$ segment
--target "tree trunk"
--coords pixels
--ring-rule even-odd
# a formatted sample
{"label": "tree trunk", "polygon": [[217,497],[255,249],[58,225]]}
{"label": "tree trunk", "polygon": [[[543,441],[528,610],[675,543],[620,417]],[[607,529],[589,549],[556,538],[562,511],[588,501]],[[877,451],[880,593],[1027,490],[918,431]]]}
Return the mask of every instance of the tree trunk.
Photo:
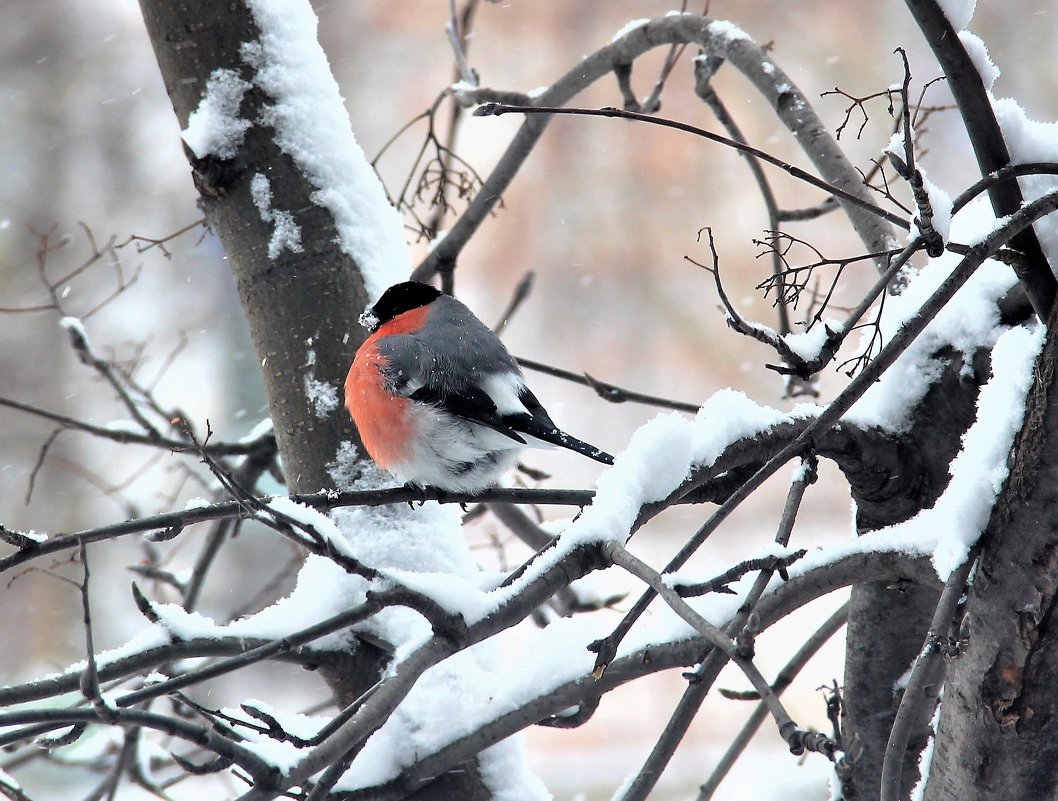
{"label": "tree trunk", "polygon": [[1058,394],[1055,390],[1058,338],[1052,311],[1047,341],[1038,361],[1023,425],[1013,452],[1010,475],[996,503],[985,537],[981,560],[968,595],[963,627],[969,638],[964,654],[949,665],[926,801],[957,798],[963,801],[1005,798],[1027,801],[1058,798],[1058,619],[1055,614],[1058,574]]}
{"label": "tree trunk", "polygon": [[[862,801],[879,798],[881,770],[887,742],[902,695],[897,681],[908,672],[921,648],[938,600],[937,591],[914,586],[893,586],[883,583],[854,586],[850,601],[845,670],[844,691],[849,730],[859,736],[863,751],[851,775],[843,781],[843,797],[849,801]],[[857,528],[860,533],[897,524],[932,506],[948,486],[950,464],[960,449],[962,435],[974,420],[977,392],[988,376],[987,353],[981,352],[974,361],[973,378],[964,377],[961,355],[949,349],[935,355],[949,362],[944,376],[932,386],[915,411],[909,432],[900,439],[899,475],[878,475],[869,471],[872,463],[869,458],[842,465],[857,505]],[[928,741],[930,714],[922,717],[912,732],[901,773],[901,787],[909,792],[919,778],[919,754]]]}
{"label": "tree trunk", "polygon": [[[337,232],[331,212],[312,201],[313,187],[295,164],[275,143],[275,131],[262,121],[261,113],[271,100],[255,85],[244,94],[239,117],[253,121],[236,156],[225,162],[192,160],[208,224],[220,239],[234,275],[264,378],[267,398],[289,491],[309,492],[333,486],[327,464],[334,462],[342,442],[360,442],[343,404],[320,411],[306,391],[306,376],[340,389],[353,354],[366,335],[356,319],[368,300],[359,266],[336,246]],[[252,13],[243,2],[140,0],[145,23],[181,128],[201,101],[208,79],[218,69],[230,69],[251,83],[252,73],[240,56],[240,46],[260,38]],[[379,650],[363,642],[351,655],[320,666],[340,705],[348,704],[377,681],[383,664]],[[290,210],[302,233],[300,253],[285,249],[274,259],[268,254],[273,225],[263,220],[249,188],[255,173],[267,175],[275,207]],[[474,764],[436,779],[413,796],[424,801],[486,800],[489,796]]]}
{"label": "tree trunk", "polygon": [[[317,380],[338,388],[365,333],[356,318],[368,301],[358,264],[333,244],[338,236],[331,213],[311,200],[314,189],[274,140],[274,130],[259,120],[269,98],[255,86],[244,94],[239,116],[253,122],[237,155],[231,161],[196,165],[202,207],[212,230],[221,240],[236,282],[264,378],[269,407],[290,492],[310,492],[334,485],[326,470],[343,441],[358,442],[356,431],[341,404],[319,415],[305,389],[305,378],[311,368]],[[229,69],[249,80],[251,73],[240,57],[240,46],[260,36],[250,12],[242,2],[142,0],[141,5],[147,29],[181,128],[199,104],[210,76],[216,69]],[[302,252],[285,249],[274,259],[267,254],[273,225],[263,220],[250,194],[250,180],[258,172],[267,175],[276,208],[289,209],[302,232]],[[309,350],[315,352],[314,364],[310,364]]]}

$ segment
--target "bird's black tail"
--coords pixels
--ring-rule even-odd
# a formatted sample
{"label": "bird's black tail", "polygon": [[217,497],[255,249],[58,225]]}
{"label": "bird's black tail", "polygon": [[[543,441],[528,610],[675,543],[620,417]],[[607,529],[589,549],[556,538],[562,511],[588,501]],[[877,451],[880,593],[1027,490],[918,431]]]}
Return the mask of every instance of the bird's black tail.
{"label": "bird's black tail", "polygon": [[603,464],[610,465],[614,464],[614,457],[608,453],[598,448],[576,438],[556,428],[551,431],[552,439],[541,437],[540,438],[579,453]]}
{"label": "bird's black tail", "polygon": [[574,451],[603,464],[612,465],[614,461],[614,457],[598,448],[576,438],[560,430],[552,424],[548,425],[535,417],[525,414],[505,416],[504,421],[515,431],[526,434],[539,440]]}

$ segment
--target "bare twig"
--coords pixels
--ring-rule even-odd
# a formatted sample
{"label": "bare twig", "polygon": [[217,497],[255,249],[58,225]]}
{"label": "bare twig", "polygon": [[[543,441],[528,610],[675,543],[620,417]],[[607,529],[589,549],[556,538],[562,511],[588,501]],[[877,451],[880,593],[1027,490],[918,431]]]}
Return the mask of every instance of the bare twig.
{"label": "bare twig", "polygon": [[526,300],[532,291],[535,279],[535,271],[527,270],[518,284],[506,308],[493,329],[498,336],[502,334],[515,313]]}
{"label": "bare twig", "polygon": [[806,555],[807,550],[801,549],[784,556],[767,556],[743,561],[710,580],[688,584],[680,583],[673,586],[674,591],[682,598],[695,597],[716,592],[730,594],[734,592],[727,586],[754,571],[767,571],[769,576],[773,572],[785,572],[789,566]]}
{"label": "bare twig", "polygon": [[[814,437],[833,426],[915,340],[922,331],[986,259],[990,257],[1018,231],[1058,208],[1058,189],[1026,205],[1020,213],[1011,218],[972,248],[931,296],[882,349],[873,362],[863,369],[799,436],[773,456],[744,483],[728,497],[670,561],[663,572],[668,573],[678,570],[734,510],[785,463],[808,450]],[[597,650],[596,673],[601,673],[613,658],[619,643],[656,595],[651,588],[644,593],[609,636],[593,644],[593,650]],[[684,484],[689,491],[694,485],[693,478]]]}
{"label": "bare twig", "polygon": [[600,398],[613,403],[631,402],[695,414],[699,410],[699,405],[657,397],[625,389],[599,380],[587,374],[580,374],[554,367],[529,359],[519,357],[515,360],[524,368],[583,385],[592,388]]}
{"label": "bare twig", "polygon": [[778,167],[792,176],[826,192],[846,202],[857,206],[905,230],[909,229],[909,224],[905,219],[813,175],[766,152],[724,136],[675,120],[666,119],[610,107],[597,109],[535,106],[516,106],[494,103],[488,103],[475,110],[475,116],[498,116],[509,113],[592,116],[627,119],[649,123],[682,131],[722,144]]}
{"label": "bare twig", "polygon": [[712,259],[712,268],[708,267],[685,256],[686,260],[707,271],[713,276],[718,296],[724,306],[727,324],[734,330],[772,347],[786,364],[790,372],[806,380],[811,379],[811,373],[807,371],[807,362],[789,346],[786,341],[773,330],[768,327],[750,323],[741,316],[731,303],[724,289],[720,278],[719,261],[711,228],[707,228],[708,242]]}
{"label": "bare twig", "polygon": [[[695,92],[708,106],[733,139],[748,144],[741,130],[713,87],[711,79],[717,67],[715,58],[703,57],[695,61]],[[764,201],[769,220],[767,229],[778,231],[781,225],[780,210],[770,183],[758,160],[754,156],[746,155],[746,161]],[[773,278],[779,285],[775,304],[778,312],[779,322],[778,330],[780,335],[790,333],[791,329],[786,295],[782,285],[784,280],[781,274],[782,264],[778,254],[773,254],[772,262]]]}
{"label": "bare twig", "polygon": [[[1011,161],[1007,146],[979,72],[940,6],[935,0],[904,0],[907,6],[942,67],[957,105],[982,173],[987,175],[1006,167]],[[1058,288],[1058,283],[1033,229],[1029,227],[1019,231],[1010,243],[1014,250],[1026,255],[1026,264],[1015,265],[1015,271],[1038,317],[1046,321]],[[1002,218],[1015,213],[1024,206],[1024,198],[1017,181],[1002,181],[989,185],[988,192],[996,217]]]}
{"label": "bare twig", "polygon": [[[812,634],[784,667],[778,673],[772,687],[777,694],[781,694],[792,682],[795,677],[826,642],[846,623],[848,607],[847,602],[837,610]],[[710,801],[715,792],[768,714],[767,705],[763,702],[758,705],[716,765],[708,779],[700,788],[697,801]]]}
{"label": "bare twig", "polygon": [[208,230],[204,216],[160,238],[156,238],[133,234],[123,241],[114,245],[114,249],[122,249],[134,243],[136,244],[136,252],[141,254],[154,248],[159,248],[163,256],[168,259],[173,255],[165,245],[184,234],[200,226],[204,229],[202,234],[204,238]]}
{"label": "bare twig", "polygon": [[[715,660],[733,661],[752,683],[774,718],[780,734],[787,742],[792,753],[799,754],[810,749],[824,754],[831,760],[835,759],[836,745],[824,736],[800,730],[786,711],[778,697],[753,663],[751,656],[693,609],[667,583],[662,576],[636,557],[614,543],[607,543],[604,547],[614,562],[649,584],[679,616],[715,647],[709,658],[711,674]],[[662,753],[656,747],[646,765],[620,796],[621,801],[640,801],[649,794],[664,763],[656,757]],[[668,748],[663,758],[667,762]],[[695,675],[695,682],[703,677]]]}
{"label": "bare twig", "polygon": [[[881,773],[880,801],[900,801],[900,778],[908,743],[915,723],[924,716],[923,707],[937,703],[938,696],[936,684],[943,682],[944,666],[942,645],[948,641],[957,606],[966,586],[966,582],[977,560],[976,547],[962,564],[951,574],[940,597],[920,653],[916,659],[899,705],[885,750]],[[933,692],[927,695],[927,688],[933,686]]]}
{"label": "bare twig", "polygon": [[902,157],[889,150],[885,152],[896,172],[910,185],[918,213],[915,222],[924,241],[927,254],[934,258],[939,256],[944,252],[945,246],[944,238],[933,226],[934,211],[920,171],[916,165],[911,123],[912,116],[909,110],[909,89],[911,78],[911,73],[906,53],[903,48],[898,47],[895,52],[900,54],[904,68],[904,79],[899,93],[904,107],[903,117],[903,153]]}
{"label": "bare twig", "polygon": [[83,572],[83,578],[80,586],[87,655],[86,667],[81,677],[80,684],[80,691],[92,705],[101,721],[107,723],[114,723],[118,719],[113,715],[114,709],[112,703],[103,697],[100,689],[98,668],[96,662],[92,621],[89,598],[89,586],[90,572],[87,557],[87,546],[82,542],[79,549]]}

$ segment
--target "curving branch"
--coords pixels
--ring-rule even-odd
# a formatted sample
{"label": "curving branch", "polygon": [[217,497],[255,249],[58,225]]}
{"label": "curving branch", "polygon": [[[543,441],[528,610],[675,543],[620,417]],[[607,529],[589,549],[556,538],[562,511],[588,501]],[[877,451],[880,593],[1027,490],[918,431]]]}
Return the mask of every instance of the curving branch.
{"label": "curving branch", "polygon": [[522,113],[530,116],[539,114],[589,116],[628,119],[683,131],[726,146],[779,167],[792,176],[834,196],[847,205],[851,205],[904,229],[909,229],[911,225],[902,217],[880,207],[855,193],[821,179],[798,167],[742,142],[683,122],[611,107],[595,109],[535,106],[519,106],[494,103],[487,103],[475,110],[475,116],[499,116],[509,113]]}
{"label": "curving branch", "polygon": [[[596,80],[629,64],[654,47],[696,43],[708,54],[724,58],[750,80],[801,145],[826,182],[865,201],[867,195],[858,171],[851,165],[799,89],[766,52],[737,27],[692,14],[679,14],[648,20],[581,61],[543,93],[532,99],[535,107],[560,107]],[[529,115],[477,195],[446,236],[412,274],[415,280],[426,281],[438,273],[451,272],[462,249],[496,204],[548,125],[550,115]],[[852,224],[870,252],[889,251],[896,243],[889,224],[852,204],[843,204]],[[480,102],[486,98],[467,97],[468,102]]]}
{"label": "curving branch", "polygon": [[[670,561],[663,572],[672,572],[679,569],[733,511],[788,461],[812,450],[817,438],[837,424],[840,419],[910,345],[985,260],[989,258],[1016,234],[1040,218],[1058,209],[1058,189],[1030,203],[989,234],[983,241],[973,246],[934,293],[885,345],[874,360],[856,376],[834,400],[794,439],[774,455],[751,477],[728,497]],[[597,652],[596,671],[603,671],[615,655],[618,644],[656,595],[649,589],[639,599],[612,634],[595,644]],[[702,476],[693,474],[674,494],[673,498],[693,490]]]}
{"label": "curving branch", "polygon": [[[431,776],[463,762],[469,757],[538,721],[542,721],[625,684],[647,675],[696,664],[717,652],[703,649],[702,638],[689,636],[680,640],[653,643],[617,658],[602,676],[589,672],[554,687],[541,687],[539,694],[456,739],[433,754],[423,754],[394,781],[338,797],[350,801],[369,798],[375,801],[397,801],[427,782]],[[935,587],[940,583],[927,560],[898,552],[850,554],[836,561],[791,578],[763,596],[757,610],[762,631],[810,601],[859,581],[909,581]],[[709,692],[714,675],[691,686]],[[475,636],[475,627],[471,627],[471,637]]]}

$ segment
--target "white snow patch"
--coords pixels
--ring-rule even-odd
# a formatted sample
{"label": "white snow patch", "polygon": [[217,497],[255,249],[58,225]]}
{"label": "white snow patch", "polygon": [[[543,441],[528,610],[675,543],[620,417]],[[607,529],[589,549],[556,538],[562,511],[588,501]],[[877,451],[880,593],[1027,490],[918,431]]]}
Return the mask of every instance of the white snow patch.
{"label": "white snow patch", "polygon": [[[222,711],[234,720],[247,722],[245,726],[235,724],[241,736],[245,737],[244,746],[282,773],[286,775],[311,748],[300,748],[292,742],[275,740],[259,730],[260,721],[250,716],[242,707],[236,708],[227,707]],[[327,716],[311,716],[277,709],[266,702],[256,699],[248,699],[245,704],[255,708],[275,719],[284,731],[303,740],[311,740],[330,721]]]}
{"label": "white snow patch", "polygon": [[465,619],[478,620],[493,609],[492,605],[483,589],[476,582],[448,572],[428,571],[413,571],[390,569],[384,573],[397,583],[434,601],[448,614],[461,616]]}
{"label": "white snow patch", "polygon": [[11,533],[19,536],[31,542],[39,544],[46,542],[48,539],[48,534],[31,529],[26,531],[19,530],[11,531]]}
{"label": "white snow patch", "polygon": [[74,336],[78,337],[88,346],[88,337],[82,321],[78,318],[70,316],[64,316],[59,321],[59,326]]}
{"label": "white snow patch", "polygon": [[650,19],[646,18],[642,18],[629,21],[612,36],[611,42],[617,41],[619,39],[635,30],[644,26],[650,22]]}
{"label": "white snow patch", "polygon": [[328,474],[334,485],[339,491],[352,489],[366,467],[367,463],[361,463],[359,451],[351,442],[345,441],[340,443],[334,460],[326,465]]}
{"label": "white snow patch", "polygon": [[[120,660],[169,644],[171,640],[169,631],[157,624],[151,624],[138,632],[129,640],[118,647],[101,652],[96,655],[97,668],[102,668]],[[42,678],[50,678],[56,675],[80,674],[87,668],[87,660],[80,660],[69,665],[59,674],[52,674]]]}
{"label": "white snow patch", "polygon": [[303,251],[301,240],[301,230],[290,211],[271,209],[272,195],[270,183],[263,173],[255,173],[251,180],[250,186],[251,196],[262,221],[273,223],[273,231],[268,244],[268,256],[271,261],[277,259],[285,249],[298,254]]}
{"label": "white snow patch", "polygon": [[[899,158],[903,163],[907,161],[903,130],[899,130],[892,133],[883,152],[886,154],[892,154]],[[896,86],[895,88],[891,87],[889,91],[899,91],[902,87]]]}
{"label": "white snow patch", "polygon": [[326,541],[339,545],[342,543],[342,538],[333,520],[326,514],[305,504],[297,502],[290,498],[281,496],[273,498],[267,503],[267,507],[284,517],[313,530]]}
{"label": "white snow patch", "polygon": [[811,361],[818,357],[827,340],[830,333],[840,331],[843,327],[841,321],[834,318],[827,318],[816,323],[806,332],[785,335],[780,338],[790,347],[792,351],[806,361]]}
{"label": "white snow patch", "polygon": [[988,52],[987,47],[982,39],[969,31],[961,30],[958,35],[960,40],[970,59],[980,75],[986,89],[991,90],[995,81],[1002,72],[992,60]]}
{"label": "white snow patch", "polygon": [[[926,745],[919,756],[919,780],[911,790],[909,795],[910,801],[923,801],[929,781],[930,773],[936,742],[936,738],[939,727],[942,705],[939,701],[935,708],[930,727],[930,733]],[[943,683],[940,690],[940,700],[943,700]]]}
{"label": "white snow patch", "polygon": [[480,87],[473,83],[463,80],[459,80],[449,86],[449,91],[457,102],[464,108],[468,108],[477,104],[477,92]]}
{"label": "white snow patch", "polygon": [[992,353],[992,377],[979,393],[975,420],[964,436],[962,449],[950,466],[951,479],[945,491],[932,508],[924,510],[908,521],[861,535],[846,545],[812,551],[789,568],[790,576],[798,575],[851,553],[874,551],[900,551],[912,556],[930,556],[939,579],[944,580],[960,565],[986,525],[996,497],[1008,473],[1007,458],[1015,436],[1022,423],[1026,395],[1031,384],[1035,359],[1044,338],[1043,326],[1006,329],[995,343]]}
{"label": "white snow patch", "polygon": [[134,421],[126,419],[118,419],[109,422],[104,426],[106,430],[118,433],[122,433],[140,435],[144,434],[144,428]]}
{"label": "white snow patch", "polygon": [[919,165],[919,171],[922,177],[924,186],[933,212],[932,224],[945,243],[949,241],[949,237],[952,215],[952,199],[948,193],[929,180],[923,169]]}
{"label": "white snow patch", "polygon": [[976,0],[938,0],[938,4],[954,30],[958,32],[962,31],[968,27],[974,13],[976,4]]}
{"label": "white snow patch", "polygon": [[[846,415],[845,419],[868,427],[875,426],[894,431],[901,431],[907,423],[907,415],[940,375],[943,364],[932,355],[948,344],[963,352],[967,372],[976,349],[991,347],[1003,330],[999,325],[998,301],[1017,280],[1010,268],[991,259],[982,265],[887,372],[864,395]],[[901,295],[888,298],[881,322],[883,340],[888,341],[946,279],[962,257],[949,252],[933,259],[918,273],[908,270],[911,279]],[[951,222],[950,233],[953,240],[973,244],[995,226],[996,221],[986,201],[970,203]],[[864,336],[869,338],[873,332],[867,329]]]}
{"label": "white snow patch", "polygon": [[[728,45],[740,41],[751,41],[751,37],[744,31],[732,22],[724,20],[714,20],[708,27],[709,34],[717,39],[711,52],[718,56],[726,56],[726,49]],[[774,70],[769,74],[774,74]]]}
{"label": "white snow patch", "polygon": [[187,126],[182,133],[182,139],[199,159],[212,156],[229,160],[235,156],[252,121],[239,118],[239,110],[244,94],[251,86],[234,71],[229,69],[216,69],[207,80],[206,91],[195,110],[189,117]]}
{"label": "white snow patch", "polygon": [[184,509],[185,511],[190,510],[209,507],[211,505],[211,501],[202,497],[192,497],[186,503]]}
{"label": "white snow patch", "polygon": [[339,407],[339,396],[337,388],[330,384],[317,379],[315,375],[316,352],[312,349],[308,349],[306,356],[306,364],[308,369],[303,377],[303,385],[306,397],[312,407],[314,415],[320,420],[325,418]]}
{"label": "white snow patch", "polygon": [[[299,572],[294,590],[290,594],[268,607],[252,615],[229,624],[225,629],[229,635],[275,639],[294,633],[363,603],[368,582],[361,577],[350,575],[329,558],[312,554],[308,556]],[[318,638],[305,647],[324,650],[349,646],[350,631],[346,629]]]}
{"label": "white snow patch", "polygon": [[1000,337],[992,350],[992,377],[979,393],[976,420],[964,436],[962,449],[950,466],[951,480],[945,492],[932,509],[924,511],[905,525],[914,526],[917,519],[925,517],[925,530],[931,532],[936,544],[931,558],[939,576],[945,580],[966,558],[968,552],[986,525],[995,499],[1009,472],[1007,457],[1022,423],[1026,397],[1033,380],[1035,359],[1043,343],[1045,330],[1042,325],[1010,329]]}
{"label": "white snow patch", "polygon": [[307,374],[304,378],[304,388],[306,396],[313,408],[314,413],[317,419],[323,419],[339,406],[338,392],[335,387],[325,382],[320,381]]}
{"label": "white snow patch", "polygon": [[527,768],[520,737],[511,737],[479,753],[479,769],[482,780],[489,793],[491,801],[551,801],[553,797],[541,780]]}
{"label": "white snow patch", "polygon": [[[1011,153],[1011,161],[1015,164],[1054,161],[1058,156],[1058,122],[1051,121],[1043,122],[1030,119],[1024,109],[1012,98],[1001,98],[993,101],[993,107]],[[1046,176],[1053,182],[1054,176]]]}
{"label": "white snow patch", "polygon": [[318,21],[307,0],[247,0],[261,35],[258,41],[243,45],[242,58],[256,71],[253,80],[274,102],[263,113],[262,122],[275,128],[277,146],[290,155],[316,190],[310,198],[333,214],[341,248],[358,263],[371,298],[377,298],[389,286],[406,278],[410,271],[410,256],[405,244],[401,216],[388,202],[384,189],[352,133],[352,127],[337,84],[316,35]]}
{"label": "white snow patch", "polygon": [[[1009,97],[993,101],[993,107],[1009,149],[1012,163],[1019,164],[1034,162],[1053,162],[1058,160],[1058,122],[1051,121],[1043,122],[1030,119],[1024,109],[1014,100]],[[1018,179],[1027,203],[1058,187],[1058,176],[1041,174],[1025,176]],[[1058,226],[1050,222],[1039,221],[1033,226],[1051,265],[1058,264]]]}

